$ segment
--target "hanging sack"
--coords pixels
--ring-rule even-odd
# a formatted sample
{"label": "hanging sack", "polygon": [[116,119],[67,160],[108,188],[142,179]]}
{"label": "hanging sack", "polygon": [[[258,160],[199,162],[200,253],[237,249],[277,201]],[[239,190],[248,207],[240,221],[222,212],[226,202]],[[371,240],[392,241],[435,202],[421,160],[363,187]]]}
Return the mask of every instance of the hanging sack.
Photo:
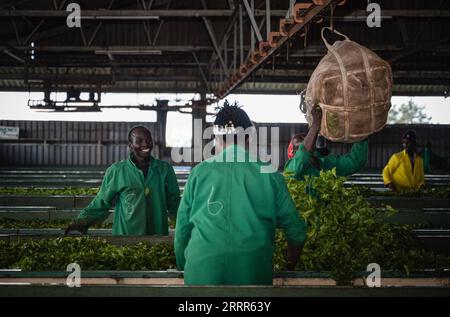
{"label": "hanging sack", "polygon": [[337,41],[331,46],[324,37],[324,29],[331,29],[327,27],[322,29],[321,36],[328,50],[327,55],[322,58],[312,75],[307,86],[305,99],[306,103],[306,116],[308,123],[312,124],[311,110],[317,104],[322,110],[321,134],[328,140],[338,142],[351,143],[365,139],[370,135],[380,130],[385,126],[390,106],[393,82],[391,66],[372,51],[352,41],[346,36],[334,30],[334,32],[344,37],[344,41]]}

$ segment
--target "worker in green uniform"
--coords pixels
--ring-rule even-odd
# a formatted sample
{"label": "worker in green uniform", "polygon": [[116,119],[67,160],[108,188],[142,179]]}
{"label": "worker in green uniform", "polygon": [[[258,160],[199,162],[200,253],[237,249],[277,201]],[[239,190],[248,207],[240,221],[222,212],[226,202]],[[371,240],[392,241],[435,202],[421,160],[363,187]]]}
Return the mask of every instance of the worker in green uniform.
{"label": "worker in green uniform", "polygon": [[128,135],[130,153],[129,158],[113,164],[107,169],[100,189],[93,201],[85,208],[81,212],[73,222],[67,226],[66,233],[73,230],[85,233],[90,225],[105,220],[108,216],[114,200],[116,199],[112,231],[112,235],[168,235],[168,212],[171,217],[175,218],[180,199],[180,191],[174,170],[167,162],[155,159],[151,154],[153,143],[150,131],[143,126],[138,126],[131,129]]}
{"label": "worker in green uniform", "polygon": [[319,176],[321,170],[330,170],[336,167],[336,172],[337,176],[348,176],[357,172],[365,166],[368,158],[368,143],[367,139],[353,144],[350,153],[343,155],[324,155],[326,151],[316,148],[316,141],[320,130],[320,126],[322,115],[320,108],[316,107],[312,111],[312,115],[313,121],[309,130],[303,141],[298,147],[293,157],[286,162],[285,167],[285,172],[292,175],[298,180],[304,180],[306,176]]}
{"label": "worker in green uniform", "polygon": [[[202,162],[193,169],[185,188],[178,212],[174,243],[177,265],[180,270],[184,270],[184,280],[186,285],[272,285],[272,257],[274,252],[275,230],[278,226],[283,229],[290,244],[288,259],[291,264],[297,262],[306,234],[306,225],[300,216],[290,195],[282,175],[274,169],[271,173],[262,173],[264,164],[253,158],[246,147],[236,141],[242,134],[242,130],[253,126],[246,113],[235,104],[230,106],[226,101],[223,107],[216,116],[214,127],[216,156]],[[245,138],[248,146],[248,134]]]}

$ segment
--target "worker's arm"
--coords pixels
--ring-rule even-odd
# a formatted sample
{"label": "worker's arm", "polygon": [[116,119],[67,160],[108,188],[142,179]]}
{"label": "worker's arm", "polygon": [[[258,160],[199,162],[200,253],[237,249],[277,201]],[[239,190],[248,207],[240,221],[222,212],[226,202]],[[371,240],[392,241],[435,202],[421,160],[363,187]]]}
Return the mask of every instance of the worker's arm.
{"label": "worker's arm", "polygon": [[362,141],[354,143],[349,153],[342,155],[328,155],[323,158],[323,164],[322,168],[328,170],[336,167],[336,174],[339,176],[348,176],[353,174],[359,171],[366,165],[368,157],[368,143],[367,139]]}
{"label": "worker's arm", "polygon": [[175,220],[177,213],[180,201],[180,191],[178,183],[173,167],[167,164],[167,170],[165,183],[166,189],[165,187],[166,192],[168,212],[170,217]]}
{"label": "worker's arm", "polygon": [[317,106],[312,109],[311,113],[313,122],[312,123],[310,128],[303,142],[304,146],[304,148],[307,152],[312,153],[315,151],[315,146],[318,134],[320,130],[322,117],[322,113],[321,108]]}
{"label": "worker's arm", "polygon": [[192,208],[195,185],[196,181],[195,168],[191,173],[185,187],[183,195],[179,206],[177,215],[175,232],[174,245],[177,266],[179,270],[184,270],[185,262],[185,257],[184,253],[190,239],[193,225],[190,221],[190,217]]}
{"label": "worker's arm", "polygon": [[383,172],[383,177],[384,185],[389,188],[395,191],[396,189],[395,185],[393,182],[393,175],[396,170],[398,166],[398,160],[396,156],[397,155],[392,155],[387,165],[384,167]]}
{"label": "worker's arm", "polygon": [[288,270],[295,270],[297,264],[303,249],[303,245],[293,245],[289,243],[288,242],[285,258],[286,256],[286,265],[285,269]]}
{"label": "worker's arm", "polygon": [[287,257],[288,269],[293,269],[297,264],[307,232],[305,221],[300,216],[292,199],[282,176],[277,173],[276,203],[276,209],[277,213],[276,217],[277,227],[282,228],[286,236],[288,244],[288,250]]}
{"label": "worker's arm", "polygon": [[289,174],[293,174],[295,178],[299,180],[303,180],[307,170],[310,167],[312,154],[305,150],[304,143],[300,144],[300,145],[293,158],[288,161],[285,166],[285,172]]}
{"label": "worker's arm", "polygon": [[83,233],[87,232],[90,225],[103,221],[109,216],[109,211],[112,207],[112,203],[116,195],[115,186],[115,176],[114,178],[115,171],[114,167],[109,167],[106,172],[99,191],[96,196],[90,204],[82,210],[78,216],[65,228],[65,233],[75,230]]}
{"label": "worker's arm", "polygon": [[299,180],[303,180],[307,170],[311,164],[311,160],[315,147],[316,140],[320,129],[322,114],[320,107],[314,107],[311,113],[312,115],[313,121],[307,135],[299,147],[293,158],[288,161],[285,166],[285,173],[293,173],[295,178]]}

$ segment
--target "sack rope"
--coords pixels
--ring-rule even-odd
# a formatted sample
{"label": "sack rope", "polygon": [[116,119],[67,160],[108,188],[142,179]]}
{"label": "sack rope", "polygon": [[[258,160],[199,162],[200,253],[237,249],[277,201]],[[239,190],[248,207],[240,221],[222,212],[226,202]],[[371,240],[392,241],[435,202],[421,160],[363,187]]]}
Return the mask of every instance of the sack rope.
{"label": "sack rope", "polygon": [[331,32],[334,32],[334,23],[333,19],[334,15],[334,4],[332,4],[330,8],[330,28]]}
{"label": "sack rope", "polygon": [[[372,76],[368,59],[367,53],[364,51],[362,47],[359,47],[360,52],[363,58],[364,65],[365,69],[365,72],[368,83],[369,88],[370,100],[371,105],[374,105],[374,100],[375,102],[373,83]],[[375,107],[371,107],[371,130],[374,131],[375,129]]]}
{"label": "sack rope", "polygon": [[[330,28],[324,27],[321,31],[321,35],[324,42],[328,49],[333,55],[336,59],[339,65],[340,70],[343,84],[342,87],[344,106],[344,138],[347,139],[349,138],[349,114],[347,110],[348,106],[348,80],[345,67],[341,57],[324,38],[324,30]],[[335,30],[334,32],[344,37],[346,41],[350,41],[348,37],[339,32]]]}

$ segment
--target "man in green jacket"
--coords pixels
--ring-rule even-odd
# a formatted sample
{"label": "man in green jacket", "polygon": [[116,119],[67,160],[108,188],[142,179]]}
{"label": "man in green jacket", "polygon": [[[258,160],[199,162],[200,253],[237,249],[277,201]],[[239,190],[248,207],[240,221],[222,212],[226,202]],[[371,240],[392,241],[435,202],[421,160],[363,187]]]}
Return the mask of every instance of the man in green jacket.
{"label": "man in green jacket", "polygon": [[325,155],[315,148],[316,140],[320,129],[320,125],[322,114],[319,108],[314,108],[312,112],[313,122],[306,136],[295,153],[294,157],[288,160],[285,165],[285,173],[291,173],[298,180],[304,180],[305,176],[320,176],[320,170],[329,170],[335,168],[337,176],[348,176],[357,172],[365,166],[368,158],[368,143],[367,139],[353,144],[350,153],[343,155]]}
{"label": "man in green jacket", "polygon": [[283,177],[279,172],[261,173],[264,164],[251,157],[248,151],[236,141],[239,135],[239,128],[246,129],[253,126],[246,113],[236,105],[230,106],[227,102],[217,115],[214,123],[216,148],[217,155],[197,165],[192,171],[185,188],[178,212],[175,235],[175,251],[178,269],[184,270],[184,280],[186,285],[272,285],[272,257],[274,252],[275,230],[277,226],[283,228],[288,241],[291,245],[289,257],[291,263],[297,261],[301,248],[306,236],[306,226],[299,214],[289,193]]}
{"label": "man in green jacket", "polygon": [[90,225],[103,221],[108,217],[114,198],[116,201],[112,231],[112,235],[168,235],[168,214],[175,218],[180,199],[180,191],[174,170],[167,162],[156,159],[150,155],[153,147],[153,141],[150,131],[143,126],[138,126],[131,129],[128,135],[130,154],[129,158],[113,164],[106,171],[100,190],[94,199],[66,229],[66,233],[72,230],[86,232]]}

